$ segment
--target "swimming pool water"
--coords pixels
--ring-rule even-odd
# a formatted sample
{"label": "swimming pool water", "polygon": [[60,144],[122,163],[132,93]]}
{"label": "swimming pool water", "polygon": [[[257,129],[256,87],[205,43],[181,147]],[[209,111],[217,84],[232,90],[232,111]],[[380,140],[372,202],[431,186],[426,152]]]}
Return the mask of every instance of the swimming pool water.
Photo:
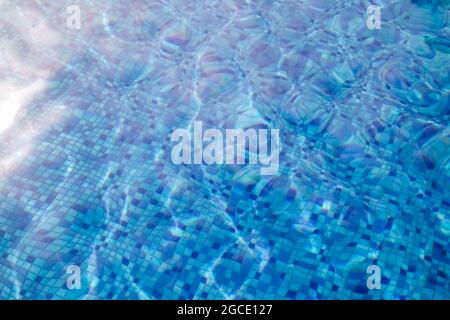
{"label": "swimming pool water", "polygon": [[[30,1],[0,1],[0,299],[449,299],[450,173],[449,127],[450,53],[449,1],[327,0],[232,0]],[[249,165],[174,165],[170,159],[172,130],[189,127],[196,119],[211,128],[268,128],[280,130],[281,153],[278,174],[262,177],[257,167]],[[367,5],[380,5],[382,22],[380,30],[366,28]],[[368,266],[377,265],[381,272],[381,289],[371,290],[366,286]],[[72,291],[67,287],[68,266],[80,266],[81,287]],[[67,6],[80,6],[81,29],[67,27]]]}

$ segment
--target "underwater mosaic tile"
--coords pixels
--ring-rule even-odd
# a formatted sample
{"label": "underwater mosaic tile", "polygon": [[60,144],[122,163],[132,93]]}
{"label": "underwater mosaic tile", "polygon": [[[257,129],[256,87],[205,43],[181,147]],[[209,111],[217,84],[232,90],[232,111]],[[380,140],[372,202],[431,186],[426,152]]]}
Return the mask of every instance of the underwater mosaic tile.
{"label": "underwater mosaic tile", "polygon": [[[0,1],[0,299],[449,299],[450,174],[449,125],[450,97],[450,2],[445,0],[353,0],[232,0],[6,1]],[[279,128],[281,147],[279,170],[275,176],[264,176],[252,165],[176,165],[170,160],[172,130],[187,127],[197,120],[212,128]],[[369,29],[366,24],[368,5],[381,6],[381,29]],[[366,286],[368,266],[379,266],[382,288],[373,290]],[[80,289],[68,289],[69,267],[79,266]],[[69,6],[80,7],[80,28],[68,25]]]}

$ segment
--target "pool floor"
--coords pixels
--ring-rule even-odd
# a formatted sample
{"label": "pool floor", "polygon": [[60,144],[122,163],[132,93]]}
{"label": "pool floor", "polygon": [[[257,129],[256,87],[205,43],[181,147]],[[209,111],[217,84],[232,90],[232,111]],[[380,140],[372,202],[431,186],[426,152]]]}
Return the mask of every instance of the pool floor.
{"label": "pool floor", "polygon": [[[449,299],[450,173],[450,52],[449,1],[371,1],[381,8],[381,29],[367,28],[369,1],[317,0],[230,0],[74,1],[0,1],[0,299]],[[192,128],[193,121],[202,121],[205,128],[254,128],[279,129],[280,139],[279,168],[275,175],[260,175],[260,165],[242,164],[178,165],[171,161],[171,133],[178,128]],[[368,284],[370,266],[378,271],[379,285],[376,289]]]}

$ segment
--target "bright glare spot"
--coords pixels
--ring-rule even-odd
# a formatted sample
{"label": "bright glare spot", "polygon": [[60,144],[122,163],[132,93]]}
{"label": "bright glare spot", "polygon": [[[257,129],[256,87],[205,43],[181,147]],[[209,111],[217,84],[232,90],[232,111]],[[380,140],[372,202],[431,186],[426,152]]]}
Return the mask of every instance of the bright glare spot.
{"label": "bright glare spot", "polygon": [[0,134],[8,128],[12,124],[17,113],[22,106],[29,102],[33,98],[36,93],[44,89],[45,85],[45,81],[39,80],[30,85],[23,88],[12,87],[4,84],[0,84]]}

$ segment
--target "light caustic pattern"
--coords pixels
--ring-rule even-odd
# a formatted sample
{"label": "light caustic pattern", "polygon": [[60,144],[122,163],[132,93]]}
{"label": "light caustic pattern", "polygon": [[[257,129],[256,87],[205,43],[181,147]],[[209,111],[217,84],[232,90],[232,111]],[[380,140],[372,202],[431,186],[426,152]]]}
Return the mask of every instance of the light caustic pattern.
{"label": "light caustic pattern", "polygon": [[[257,0],[77,1],[2,1],[0,10],[0,299],[208,299],[227,298],[328,299],[332,298],[381,299],[449,298],[449,238],[450,234],[449,159],[450,53],[449,2],[445,0],[361,1],[324,0],[282,1]],[[196,120],[211,128],[256,128],[279,129],[281,148],[279,170],[275,176],[261,176],[257,165],[175,165],[170,159],[172,130],[191,127]],[[382,11],[381,29],[367,28],[367,6],[378,5]],[[366,285],[368,266],[379,266],[382,288],[373,290]],[[69,28],[67,7],[80,6],[81,28]],[[68,269],[79,265],[80,285],[67,286]]]}

